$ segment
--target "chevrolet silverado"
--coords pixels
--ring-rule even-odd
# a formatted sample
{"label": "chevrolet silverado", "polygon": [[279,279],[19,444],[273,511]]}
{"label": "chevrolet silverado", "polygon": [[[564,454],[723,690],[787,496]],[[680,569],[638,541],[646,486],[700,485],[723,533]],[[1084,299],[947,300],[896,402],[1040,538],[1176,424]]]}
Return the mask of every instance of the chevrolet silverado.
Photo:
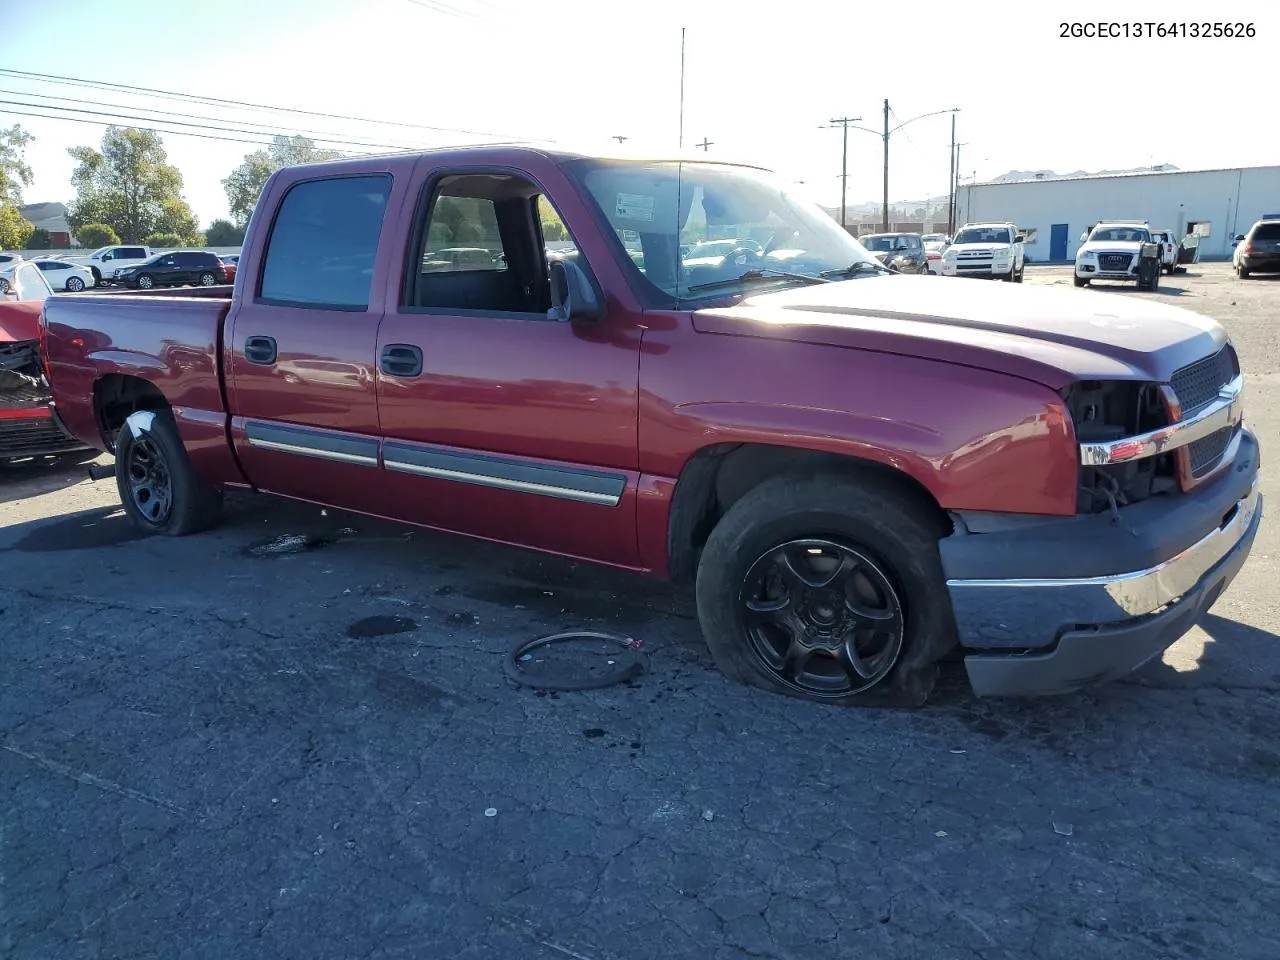
{"label": "chevrolet silverado", "polygon": [[[1061,693],[1121,676],[1162,653],[1214,603],[1245,562],[1261,518],[1258,442],[1242,422],[1240,363],[1217,322],[1172,305],[1035,286],[956,284],[894,273],[787,183],[755,168],[705,161],[601,158],[522,147],[493,146],[310,164],[274,173],[252,216],[234,286],[147,295],[56,296],[43,311],[42,343],[59,415],[76,436],[114,454],[120,498],[142,530],[191,535],[216,523],[224,490],[249,489],[693,583],[701,628],[716,663],[728,676],[775,691],[839,704],[924,704],[943,658],[959,654],[978,695]],[[549,259],[543,224],[551,222],[573,245]],[[722,257],[682,256],[721,239],[734,242]],[[492,256],[456,262],[438,253],[462,245]]]}

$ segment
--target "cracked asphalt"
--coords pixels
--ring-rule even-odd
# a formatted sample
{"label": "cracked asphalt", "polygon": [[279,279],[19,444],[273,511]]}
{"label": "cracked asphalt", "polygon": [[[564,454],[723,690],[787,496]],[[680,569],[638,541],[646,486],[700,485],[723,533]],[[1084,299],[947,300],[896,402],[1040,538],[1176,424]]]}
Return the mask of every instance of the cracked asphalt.
{"label": "cracked asphalt", "polygon": [[[952,670],[930,706],[916,712],[825,709],[727,683],[709,665],[688,598],[665,585],[519,552],[253,497],[237,499],[218,530],[186,540],[136,537],[118,511],[113,483],[87,483],[81,463],[11,466],[0,485],[0,957],[24,960],[99,958],[529,958],[541,960],[804,958],[1075,958],[1275,960],[1280,954],[1280,746],[1280,526],[1266,519],[1249,565],[1203,623],[1139,676],[1086,694],[1029,702],[977,701]],[[1233,281],[1223,265],[1199,265],[1152,294],[1222,318],[1237,342],[1246,372],[1246,416],[1268,450],[1280,450],[1280,280]],[[502,676],[502,656],[517,639],[579,625],[641,637],[650,670],[628,686],[555,695],[516,687]],[[311,537],[312,549],[266,556],[253,547],[285,533]],[[1068,271],[1032,267],[1027,282],[1070,284]],[[1280,504],[1280,484],[1264,473],[1264,494]]]}

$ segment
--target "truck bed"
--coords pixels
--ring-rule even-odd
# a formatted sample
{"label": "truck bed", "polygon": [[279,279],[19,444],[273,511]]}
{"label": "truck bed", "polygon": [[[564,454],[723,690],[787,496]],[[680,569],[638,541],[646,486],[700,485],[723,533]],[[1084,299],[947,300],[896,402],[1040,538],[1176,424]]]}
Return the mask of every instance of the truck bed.
{"label": "truck bed", "polygon": [[54,402],[71,433],[82,438],[96,438],[99,449],[111,449],[112,436],[103,432],[104,407],[130,378],[142,380],[168,403],[188,444],[226,448],[226,410],[220,381],[222,328],[231,304],[231,286],[116,292],[97,291],[49,298],[44,307],[45,348],[52,384]]}

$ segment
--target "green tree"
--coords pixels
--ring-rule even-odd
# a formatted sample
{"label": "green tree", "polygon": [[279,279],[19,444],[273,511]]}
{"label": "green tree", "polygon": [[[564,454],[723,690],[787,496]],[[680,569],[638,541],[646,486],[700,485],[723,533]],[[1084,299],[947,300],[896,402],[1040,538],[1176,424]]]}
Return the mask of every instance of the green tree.
{"label": "green tree", "polygon": [[117,245],[122,242],[119,236],[113,228],[105,224],[99,223],[86,223],[75,229],[74,234],[77,240],[83,247],[91,249],[112,245]]}
{"label": "green tree", "polygon": [[30,250],[47,250],[52,248],[52,235],[47,229],[41,228],[33,228],[33,231],[26,241],[25,249]]}
{"label": "green tree", "polygon": [[284,167],[337,159],[342,155],[337,151],[317,148],[314,141],[302,136],[288,136],[277,135],[266,149],[245,155],[243,161],[222,183],[229,202],[229,209],[236,226],[246,228],[263,188],[271,175]]}
{"label": "green tree", "polygon": [[103,136],[100,151],[90,147],[73,147],[68,152],[79,164],[71,176],[78,195],[68,211],[68,221],[74,230],[91,223],[105,224],[113,229],[124,243],[137,243],[153,232],[173,232],[187,238],[199,233],[196,218],[181,194],[183,179],[177,168],[170,165],[160,137],[153,132],[112,126]]}
{"label": "green tree", "polygon": [[567,230],[558,213],[545,196],[539,195],[539,211],[544,240],[549,241],[563,241],[571,239]]}
{"label": "green tree", "polygon": [[143,242],[148,246],[154,249],[176,248],[188,245],[186,238],[179,234],[170,232],[157,232],[147,236]]}
{"label": "green tree", "polygon": [[17,250],[24,249],[27,241],[35,229],[34,225],[22,217],[15,205],[7,203],[0,203],[0,249],[7,250]]}
{"label": "green tree", "polygon": [[223,219],[218,219],[211,222],[206,233],[206,243],[211,246],[227,247],[232,246],[239,246],[243,244],[245,231],[227,220]]}
{"label": "green tree", "polygon": [[20,126],[16,125],[0,130],[0,204],[20,205],[22,201],[22,189],[30,185],[33,179],[32,169],[26,163],[24,157],[26,148],[35,138]]}

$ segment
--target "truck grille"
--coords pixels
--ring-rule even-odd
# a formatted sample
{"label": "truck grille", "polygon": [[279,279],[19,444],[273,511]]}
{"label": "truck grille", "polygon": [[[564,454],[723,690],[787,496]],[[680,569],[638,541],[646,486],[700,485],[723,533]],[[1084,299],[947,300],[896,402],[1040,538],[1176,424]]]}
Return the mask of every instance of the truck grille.
{"label": "truck grille", "polygon": [[1125,272],[1129,270],[1133,258],[1132,254],[1107,253],[1109,254],[1099,254],[1099,267],[1101,271],[1108,272]]}
{"label": "truck grille", "polygon": [[1176,397],[1183,417],[1195,412],[1217,398],[1219,391],[1231,381],[1235,374],[1235,365],[1228,345],[1224,347],[1216,354],[1178,369],[1169,380]]}
{"label": "truck grille", "polygon": [[1188,450],[1189,467],[1193,478],[1200,479],[1215,468],[1226,451],[1235,431],[1233,427],[1226,427],[1189,445]]}

